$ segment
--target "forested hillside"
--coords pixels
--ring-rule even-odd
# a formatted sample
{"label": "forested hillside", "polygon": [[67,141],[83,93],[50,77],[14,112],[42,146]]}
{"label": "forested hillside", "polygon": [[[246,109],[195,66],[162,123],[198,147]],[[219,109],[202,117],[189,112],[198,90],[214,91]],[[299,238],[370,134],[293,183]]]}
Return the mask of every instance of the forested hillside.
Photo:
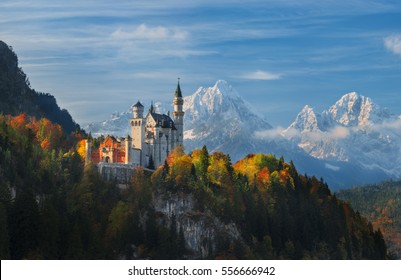
{"label": "forested hillside", "polygon": [[0,40],[0,113],[13,115],[15,116],[24,113],[30,116],[35,116],[36,118],[40,118],[44,117],[52,121],[61,125],[65,133],[73,132],[80,129],[79,125],[74,122],[68,111],[59,107],[54,96],[46,93],[40,93],[31,88],[30,85],[29,80],[24,72],[18,65],[18,60],[17,56],[8,45]]}
{"label": "forested hillside", "polygon": [[375,229],[380,228],[387,243],[390,251],[394,253],[398,259],[401,259],[401,181],[387,181],[379,184],[357,187],[347,190],[343,190],[338,193],[338,197],[349,202],[355,210],[360,212],[364,216],[372,223]]}
{"label": "forested hillside", "polygon": [[90,164],[84,167],[83,160],[78,151],[82,145],[81,135],[75,134],[66,137],[60,126],[45,119],[37,119],[21,115],[16,117],[0,116],[0,223],[0,258],[5,259],[136,259],[180,259],[184,258],[231,259],[385,259],[387,255],[386,245],[379,231],[374,231],[371,225],[348,205],[332,195],[324,181],[298,174],[293,164],[269,155],[250,155],[232,166],[229,156],[218,152],[209,155],[206,147],[186,155],[181,148],[171,152],[165,164],[152,173],[146,172],[140,168],[136,169],[128,186],[122,189],[116,188],[116,182],[106,182],[99,175],[96,167]]}

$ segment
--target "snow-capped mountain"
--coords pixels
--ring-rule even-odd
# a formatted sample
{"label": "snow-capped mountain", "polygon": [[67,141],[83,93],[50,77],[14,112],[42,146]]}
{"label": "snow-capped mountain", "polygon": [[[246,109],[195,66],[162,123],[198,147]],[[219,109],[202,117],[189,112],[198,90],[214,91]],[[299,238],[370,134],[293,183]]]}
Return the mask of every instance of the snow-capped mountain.
{"label": "snow-capped mountain", "polygon": [[327,110],[317,114],[310,106],[305,106],[293,122],[282,134],[312,156],[318,159],[330,160],[336,162],[348,162],[368,170],[378,170],[392,177],[401,177],[401,123],[400,118],[374,103],[371,99],[353,92],[345,95]]}
{"label": "snow-capped mountain", "polygon": [[357,94],[355,91],[350,93],[346,94],[332,106],[330,108],[327,112],[323,112],[329,115],[335,122],[347,127],[357,127],[362,130],[368,129],[371,125],[384,123],[384,121],[393,120],[395,116],[390,113],[386,108],[382,109],[377,105],[373,103],[371,99]]}
{"label": "snow-capped mountain", "polygon": [[255,152],[255,140],[254,132],[257,130],[266,130],[272,128],[270,124],[266,121],[240,96],[236,90],[225,81],[219,80],[211,87],[206,88],[201,87],[193,94],[184,98],[184,109],[185,113],[184,120],[184,138],[186,149],[189,151],[196,148],[200,148],[205,144],[210,151],[219,150],[225,152],[230,152],[232,159],[238,159],[248,153]]}

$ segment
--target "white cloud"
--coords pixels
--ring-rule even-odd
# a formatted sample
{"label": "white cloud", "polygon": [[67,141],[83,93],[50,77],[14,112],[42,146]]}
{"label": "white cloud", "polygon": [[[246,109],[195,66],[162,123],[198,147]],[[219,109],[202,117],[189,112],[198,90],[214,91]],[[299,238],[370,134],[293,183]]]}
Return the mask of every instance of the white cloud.
{"label": "white cloud", "polygon": [[321,130],[303,133],[302,137],[308,139],[311,141],[317,142],[319,141],[338,140],[347,138],[350,134],[350,130],[348,128],[340,126],[337,126],[332,129],[328,131],[319,131]]}
{"label": "white cloud", "polygon": [[172,40],[177,41],[185,41],[188,35],[188,32],[182,30],[176,29],[170,29],[163,26],[149,27],[145,24],[141,24],[130,31],[120,28],[113,32],[112,37],[116,39],[125,40],[137,39],[139,40],[162,41],[168,41]]}
{"label": "white cloud", "polygon": [[331,130],[330,130],[328,134],[330,138],[338,139],[342,139],[347,138],[350,134],[350,132],[348,128],[340,126],[338,126]]}
{"label": "white cloud", "polygon": [[256,71],[244,74],[244,75],[241,77],[245,79],[256,80],[276,80],[281,79],[282,74],[274,73],[271,72],[258,70]]}
{"label": "white cloud", "polygon": [[394,131],[401,131],[401,115],[400,117],[391,121],[387,121],[380,124],[376,124],[371,127],[372,130],[375,131],[380,132],[384,129],[386,129]]}
{"label": "white cloud", "polygon": [[401,36],[399,33],[398,35],[394,35],[386,37],[384,40],[384,44],[386,48],[395,54],[401,56]]}
{"label": "white cloud", "polygon": [[268,130],[258,131],[255,132],[255,137],[261,139],[271,139],[282,138],[283,136],[283,134],[284,128],[280,127],[276,127]]}
{"label": "white cloud", "polygon": [[326,163],[325,162],[325,166],[328,170],[329,169],[333,171],[339,171],[340,169],[340,167],[336,166]]}
{"label": "white cloud", "polygon": [[262,139],[272,139],[283,138],[291,139],[295,137],[301,137],[306,138],[312,141],[317,141],[331,139],[335,140],[336,139],[345,139],[350,135],[350,131],[347,127],[338,126],[328,131],[314,131],[302,132],[296,129],[292,128],[285,129],[281,127],[273,128],[268,130],[260,131],[255,132],[255,137]]}

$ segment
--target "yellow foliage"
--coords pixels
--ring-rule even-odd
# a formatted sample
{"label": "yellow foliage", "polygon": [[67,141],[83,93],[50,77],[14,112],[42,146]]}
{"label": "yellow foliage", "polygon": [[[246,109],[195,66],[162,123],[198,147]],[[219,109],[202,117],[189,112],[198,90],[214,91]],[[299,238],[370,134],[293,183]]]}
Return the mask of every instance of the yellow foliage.
{"label": "yellow foliage", "polygon": [[77,151],[79,155],[80,155],[82,159],[85,159],[86,157],[86,140],[82,139],[84,140],[80,140],[77,145]]}
{"label": "yellow foliage", "polygon": [[210,165],[208,166],[207,173],[210,182],[221,186],[223,184],[228,181],[229,175],[226,165],[226,159],[225,155],[219,152],[218,152],[211,154],[210,161]]}
{"label": "yellow foliage", "polygon": [[192,162],[194,165],[196,170],[199,170],[201,163],[201,155],[202,151],[199,149],[195,150],[193,150],[192,153]]}
{"label": "yellow foliage", "polygon": [[192,158],[185,154],[176,158],[175,158],[174,162],[170,168],[170,174],[174,179],[175,180],[177,185],[180,186],[185,186],[188,182],[188,180],[190,175],[192,162]]}

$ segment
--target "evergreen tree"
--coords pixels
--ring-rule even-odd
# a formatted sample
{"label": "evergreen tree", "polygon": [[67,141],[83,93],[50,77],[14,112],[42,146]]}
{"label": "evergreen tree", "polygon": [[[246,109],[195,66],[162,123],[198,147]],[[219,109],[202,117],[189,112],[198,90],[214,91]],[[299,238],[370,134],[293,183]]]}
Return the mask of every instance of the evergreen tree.
{"label": "evergreen tree", "polygon": [[10,230],[11,246],[10,254],[12,259],[35,258],[42,258],[39,251],[40,235],[40,230],[41,224],[39,211],[37,203],[32,193],[27,191],[25,191],[17,195],[9,217]]}
{"label": "evergreen tree", "polygon": [[0,202],[0,225],[2,225],[0,229],[0,259],[4,260],[10,258],[10,252],[9,248],[10,246],[8,229],[7,222],[7,215],[6,208],[3,203],[4,202]]}

